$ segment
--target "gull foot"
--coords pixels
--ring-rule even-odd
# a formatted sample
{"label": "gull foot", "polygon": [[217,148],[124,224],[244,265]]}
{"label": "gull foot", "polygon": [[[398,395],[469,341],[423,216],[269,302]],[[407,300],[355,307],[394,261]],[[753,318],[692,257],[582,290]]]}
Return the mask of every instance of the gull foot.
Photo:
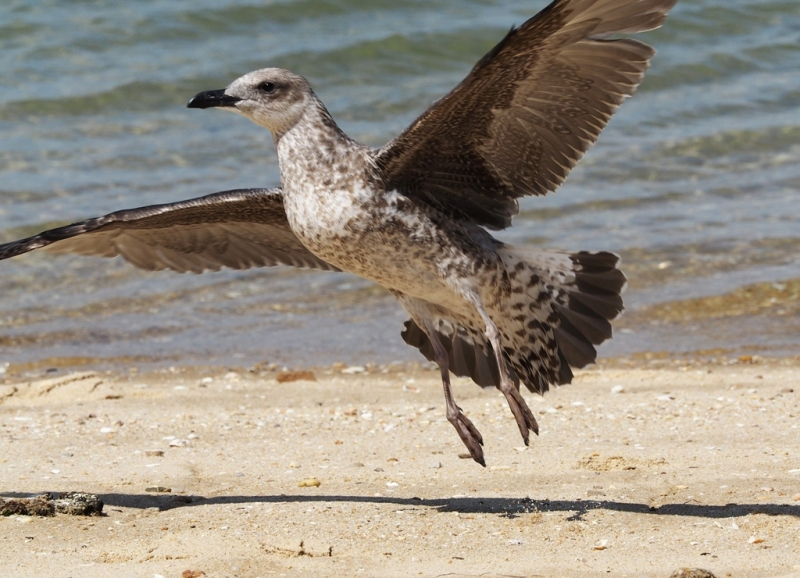
{"label": "gull foot", "polygon": [[455,428],[462,441],[468,450],[473,460],[485,467],[486,466],[482,448],[483,442],[482,436],[475,426],[458,408],[456,412],[452,413],[448,412],[448,420]]}
{"label": "gull foot", "polygon": [[507,391],[503,391],[509,406],[515,418],[525,445],[529,445],[529,431],[533,431],[537,436],[539,432],[538,425],[533,414],[518,389],[512,386]]}

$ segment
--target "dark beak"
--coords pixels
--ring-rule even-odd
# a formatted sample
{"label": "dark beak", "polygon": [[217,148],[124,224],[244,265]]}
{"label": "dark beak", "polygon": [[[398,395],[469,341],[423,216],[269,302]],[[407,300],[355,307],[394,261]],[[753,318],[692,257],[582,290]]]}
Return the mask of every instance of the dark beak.
{"label": "dark beak", "polygon": [[231,107],[241,100],[239,97],[230,96],[225,94],[225,89],[216,90],[201,92],[194,96],[187,104],[187,108],[197,108],[202,109],[214,107]]}

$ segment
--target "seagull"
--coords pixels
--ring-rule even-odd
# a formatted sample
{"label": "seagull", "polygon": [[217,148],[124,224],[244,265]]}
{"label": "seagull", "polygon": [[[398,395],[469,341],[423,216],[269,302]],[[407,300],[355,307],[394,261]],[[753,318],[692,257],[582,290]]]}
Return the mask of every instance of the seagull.
{"label": "seagull", "polygon": [[279,160],[281,188],[225,191],[182,202],[125,210],[58,228],[0,246],[0,261],[44,246],[54,251],[109,257],[120,256],[141,269],[186,272],[285,265],[353,273],[386,287],[408,314],[401,336],[441,370],[447,417],[475,461],[485,467],[482,435],[452,397],[450,374],[469,377],[480,386],[498,388],[505,397],[526,446],[539,427],[519,388],[542,394],[552,385],[571,383],[572,370],[596,361],[595,346],[612,337],[611,321],[623,311],[622,292],[627,282],[614,253],[552,250],[512,246],[495,239],[489,231],[509,228],[521,197],[553,192],[596,139],[620,104],[636,91],[655,51],[647,44],[618,36],[659,28],[677,0],[556,0],[520,26],[514,28],[480,60],[462,82],[435,103],[393,140],[378,150],[356,142],[339,128],[306,79],[284,69],[268,68],[250,72],[223,89],[201,92],[189,101],[188,108],[216,108],[240,114],[272,133]]}

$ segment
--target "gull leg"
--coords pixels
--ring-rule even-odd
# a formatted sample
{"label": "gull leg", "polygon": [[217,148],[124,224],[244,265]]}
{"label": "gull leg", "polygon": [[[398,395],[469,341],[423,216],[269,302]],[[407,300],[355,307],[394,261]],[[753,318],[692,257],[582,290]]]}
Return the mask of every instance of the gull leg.
{"label": "gull leg", "polygon": [[485,467],[485,461],[482,448],[483,442],[481,434],[470,420],[465,416],[460,407],[455,403],[451,389],[449,370],[449,357],[446,350],[438,338],[437,334],[429,324],[425,322],[424,327],[434,349],[434,358],[440,369],[446,404],[446,413],[448,421],[454,426],[458,434],[469,451],[473,460]]}
{"label": "gull leg", "polygon": [[407,296],[396,290],[390,290],[417,325],[427,336],[432,346],[435,360],[440,369],[446,404],[446,413],[448,421],[453,425],[462,441],[469,451],[473,460],[485,467],[485,461],[482,448],[483,442],[482,436],[475,426],[463,413],[454,400],[451,388],[449,366],[449,357],[447,351],[439,339],[432,322],[429,306],[425,301]]}
{"label": "gull leg", "polygon": [[514,416],[525,445],[529,445],[529,431],[533,431],[537,436],[539,432],[537,423],[533,414],[519,391],[514,385],[509,377],[499,338],[499,330],[494,322],[485,311],[479,302],[476,307],[486,327],[486,336],[493,348],[500,375],[500,383],[499,388],[505,396],[508,404]]}

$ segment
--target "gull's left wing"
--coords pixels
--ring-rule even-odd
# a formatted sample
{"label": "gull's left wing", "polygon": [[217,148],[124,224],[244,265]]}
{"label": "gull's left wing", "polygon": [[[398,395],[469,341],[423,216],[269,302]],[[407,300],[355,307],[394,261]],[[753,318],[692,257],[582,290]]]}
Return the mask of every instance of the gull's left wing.
{"label": "gull's left wing", "polygon": [[436,102],[400,135],[377,152],[374,160],[389,189],[395,189],[449,214],[494,229],[506,228],[518,210],[517,198],[528,195],[543,195],[556,189],[606,125],[616,108],[636,90],[655,51],[648,45],[632,39],[607,39],[610,35],[636,33],[659,27],[677,0],[557,0],[509,34],[477,63],[468,76],[451,92]]}
{"label": "gull's left wing", "polygon": [[119,211],[100,217],[49,230],[28,238],[0,245],[0,261],[44,246],[50,251],[109,257],[121,256],[139,268],[150,270],[170,269],[179,272],[201,273],[206,270],[216,271],[224,267],[236,269],[281,265],[328,270],[339,270],[307,250],[288,226],[281,189],[241,189],[217,193],[186,201]]}

